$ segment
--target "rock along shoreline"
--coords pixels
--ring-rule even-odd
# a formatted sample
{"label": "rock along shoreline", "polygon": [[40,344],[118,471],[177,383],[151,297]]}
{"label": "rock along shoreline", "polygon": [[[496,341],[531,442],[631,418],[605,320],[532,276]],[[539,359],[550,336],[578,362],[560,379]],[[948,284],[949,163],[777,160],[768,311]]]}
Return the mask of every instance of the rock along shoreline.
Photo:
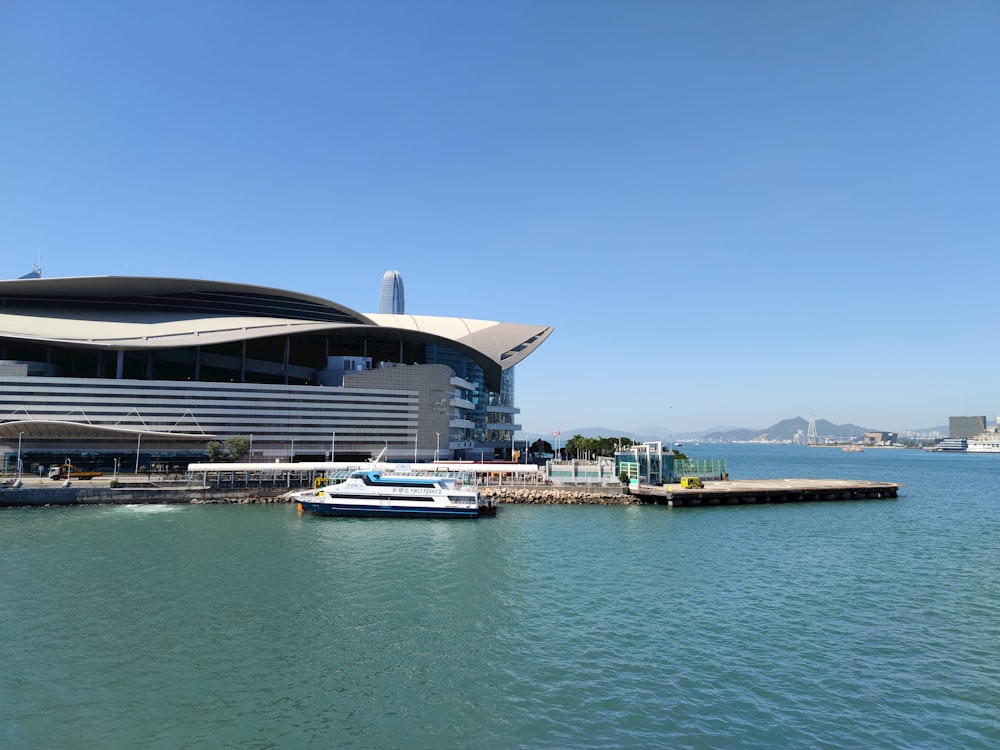
{"label": "rock along shoreline", "polygon": [[[280,488],[270,491],[259,488],[249,489],[201,488],[80,488],[76,487],[40,488],[26,488],[0,490],[0,507],[32,507],[86,505],[169,504],[279,504],[292,502],[292,490]],[[481,494],[499,504],[618,505],[636,504],[640,501],[621,486],[593,487],[512,486],[488,486],[480,488]]]}

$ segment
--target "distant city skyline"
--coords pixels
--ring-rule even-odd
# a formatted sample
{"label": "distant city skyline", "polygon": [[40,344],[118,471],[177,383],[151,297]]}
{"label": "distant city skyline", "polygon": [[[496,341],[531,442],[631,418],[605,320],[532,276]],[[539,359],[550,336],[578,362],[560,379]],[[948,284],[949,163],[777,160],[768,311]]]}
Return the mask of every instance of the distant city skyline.
{"label": "distant city skyline", "polygon": [[506,2],[502,3],[114,4],[95,14],[91,4],[11,2],[4,5],[0,83],[8,116],[0,125],[3,277],[16,278],[38,264],[46,277],[103,275],[194,278],[271,286],[329,299],[363,313],[378,310],[374,289],[387,268],[405,274],[408,313],[553,326],[554,333],[515,373],[518,421],[529,432],[545,435],[574,424],[608,425],[634,431],[654,423],[681,434],[715,425],[765,426],[793,414],[896,431],[947,422],[948,415],[1000,412],[992,301],[1000,272],[998,195],[1000,110],[994,79],[1000,64],[1000,3],[846,3],[769,0],[753,3]]}
{"label": "distant city skyline", "polygon": [[[648,425],[635,429],[619,429],[612,425],[579,425],[565,428],[559,431],[559,440],[564,442],[577,434],[582,434],[586,437],[597,437],[635,436],[646,439],[668,441],[698,439],[709,434],[741,430],[763,432],[788,419],[802,419],[807,422],[808,418],[797,416],[775,420],[765,425],[711,425],[700,429],[686,430],[678,430],[665,426]],[[884,430],[905,437],[913,436],[927,438],[948,436],[949,432],[948,420],[940,424]],[[539,438],[553,442],[556,438],[554,433],[549,434],[530,431],[520,431],[517,436],[517,440],[523,440],[526,436],[532,440]],[[862,431],[881,431],[880,427],[869,425],[855,425]],[[839,426],[845,424],[822,419],[816,421],[827,421]]]}

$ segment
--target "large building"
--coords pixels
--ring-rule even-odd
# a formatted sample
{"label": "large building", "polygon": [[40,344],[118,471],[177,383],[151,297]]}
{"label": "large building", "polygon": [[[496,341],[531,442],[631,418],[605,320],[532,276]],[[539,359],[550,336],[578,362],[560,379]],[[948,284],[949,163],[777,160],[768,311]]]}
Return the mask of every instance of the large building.
{"label": "large building", "polygon": [[509,457],[519,409],[515,406],[513,367],[534,351],[553,331],[550,327],[467,319],[396,314],[362,314],[334,302],[295,292],[234,283],[167,278],[82,277],[0,280],[0,441],[6,468],[20,455],[25,470],[66,460],[85,467],[130,470],[145,466],[182,466],[205,458],[206,443],[237,437],[250,439],[250,461],[354,460],[386,453],[387,460],[488,459]]}
{"label": "large building", "polygon": [[404,289],[401,274],[393,269],[384,273],[380,291],[380,307],[379,312],[383,314],[405,314],[405,304]]}
{"label": "large building", "polygon": [[977,436],[986,431],[986,416],[949,416],[949,437],[954,438],[968,438]]}

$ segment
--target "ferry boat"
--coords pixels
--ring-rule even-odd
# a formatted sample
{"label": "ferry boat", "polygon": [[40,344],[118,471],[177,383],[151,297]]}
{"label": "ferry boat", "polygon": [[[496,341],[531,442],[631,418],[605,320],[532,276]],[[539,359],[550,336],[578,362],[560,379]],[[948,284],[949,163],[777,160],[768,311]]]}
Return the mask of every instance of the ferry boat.
{"label": "ferry boat", "polygon": [[352,473],[344,482],[293,494],[292,498],[300,510],[323,516],[356,517],[453,518],[476,518],[497,513],[495,502],[482,498],[476,486],[459,485],[458,478],[438,476],[385,475],[376,470],[359,470]]}
{"label": "ferry boat", "polygon": [[933,445],[925,448],[925,450],[933,452],[967,452],[968,442],[966,438],[946,438]]}
{"label": "ferry boat", "polygon": [[1000,418],[998,418],[998,422],[996,426],[974,437],[968,439],[967,444],[967,452],[972,453],[1000,453]]}

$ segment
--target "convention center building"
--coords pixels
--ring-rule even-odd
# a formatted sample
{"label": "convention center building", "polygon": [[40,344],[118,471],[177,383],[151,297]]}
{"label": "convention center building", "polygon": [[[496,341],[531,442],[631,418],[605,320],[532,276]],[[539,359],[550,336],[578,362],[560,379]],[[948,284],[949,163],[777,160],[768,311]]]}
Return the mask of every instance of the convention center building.
{"label": "convention center building", "polygon": [[184,279],[103,276],[64,278],[25,278],[0,281],[0,443],[6,471],[19,459],[25,473],[67,461],[84,469],[133,471],[144,467],[173,470],[205,459],[208,443],[242,437],[250,442],[242,461],[263,462],[360,460],[381,455],[387,461],[472,460],[511,459],[519,409],[514,404],[514,368],[552,333],[551,327],[460,318],[409,315],[398,311],[363,314],[332,301],[296,292],[237,283]]}

